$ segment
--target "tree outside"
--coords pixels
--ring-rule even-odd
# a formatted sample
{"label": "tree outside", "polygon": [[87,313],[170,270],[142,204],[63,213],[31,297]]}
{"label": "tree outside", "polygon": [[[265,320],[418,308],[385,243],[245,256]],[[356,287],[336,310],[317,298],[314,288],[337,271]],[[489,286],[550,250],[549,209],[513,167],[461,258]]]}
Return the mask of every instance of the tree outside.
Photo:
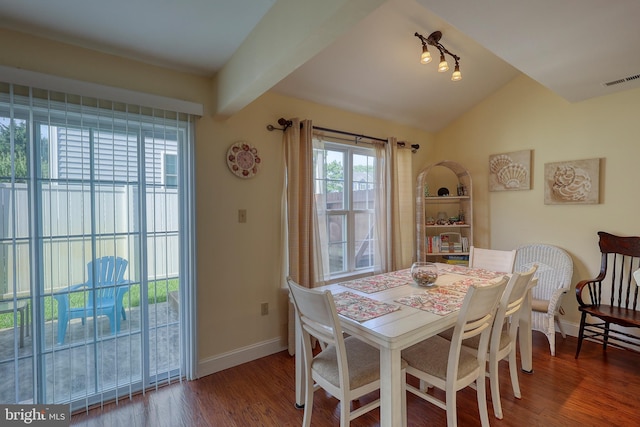
{"label": "tree outside", "polygon": [[[10,180],[12,176],[15,177],[16,182],[24,182],[29,175],[28,163],[29,137],[26,121],[9,121],[8,119],[0,120],[0,182]],[[49,150],[47,138],[43,137],[40,140],[40,147],[42,162],[42,176],[47,178],[49,174],[48,167],[48,156]],[[13,161],[12,163],[11,131],[13,127]]]}

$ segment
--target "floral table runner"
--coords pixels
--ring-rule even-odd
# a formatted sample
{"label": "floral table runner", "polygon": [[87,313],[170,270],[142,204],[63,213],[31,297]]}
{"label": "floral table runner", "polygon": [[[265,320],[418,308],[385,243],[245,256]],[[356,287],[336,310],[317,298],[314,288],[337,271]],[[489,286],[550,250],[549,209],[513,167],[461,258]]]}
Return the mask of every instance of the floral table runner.
{"label": "floral table runner", "polygon": [[395,302],[415,308],[441,315],[445,315],[460,309],[466,294],[470,286],[478,282],[478,278],[467,278],[453,283],[446,286],[435,286],[421,293],[399,298]]}
{"label": "floral table runner", "polygon": [[[479,268],[471,268],[463,266],[453,265],[438,268],[439,275],[449,273],[467,276],[467,277],[444,286],[434,286],[421,293],[399,298],[394,301],[401,304],[442,315],[448,314],[454,311],[459,310],[469,287],[474,284],[480,285],[503,277],[505,273],[496,272]],[[338,313],[360,322],[365,321],[398,310],[400,306],[385,303],[368,298],[347,291],[333,295]],[[378,292],[412,283],[410,268],[374,276],[351,280],[339,285],[365,293],[373,293]]]}
{"label": "floral table runner", "polygon": [[366,293],[374,293],[401,286],[406,285],[412,282],[410,273],[410,269],[406,269],[369,277],[361,278],[341,283],[339,285]]}
{"label": "floral table runner", "polygon": [[504,275],[508,273],[502,272],[497,272],[489,270],[478,268],[472,268],[464,266],[454,265],[443,267],[439,266],[438,269],[439,274],[450,273],[470,276],[482,279],[492,279],[504,276]]}
{"label": "floral table runner", "polygon": [[368,320],[399,310],[399,306],[378,301],[346,291],[333,295],[334,300],[336,307],[338,313],[357,321],[362,322]]}

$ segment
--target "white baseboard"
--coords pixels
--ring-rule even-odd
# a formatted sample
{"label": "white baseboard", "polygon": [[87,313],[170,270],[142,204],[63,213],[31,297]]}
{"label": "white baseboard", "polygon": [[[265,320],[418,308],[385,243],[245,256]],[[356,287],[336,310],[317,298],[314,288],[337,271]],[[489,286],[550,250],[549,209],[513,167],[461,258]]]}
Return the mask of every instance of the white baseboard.
{"label": "white baseboard", "polygon": [[[565,333],[566,334],[570,336],[577,337],[579,333],[579,324],[577,323],[569,322],[562,320],[559,321],[559,322],[562,328],[562,329]],[[560,331],[555,331],[558,332]]]}
{"label": "white baseboard", "polygon": [[287,349],[287,346],[282,344],[281,338],[276,338],[271,340],[258,343],[198,361],[197,378],[212,374],[220,371],[276,353]]}

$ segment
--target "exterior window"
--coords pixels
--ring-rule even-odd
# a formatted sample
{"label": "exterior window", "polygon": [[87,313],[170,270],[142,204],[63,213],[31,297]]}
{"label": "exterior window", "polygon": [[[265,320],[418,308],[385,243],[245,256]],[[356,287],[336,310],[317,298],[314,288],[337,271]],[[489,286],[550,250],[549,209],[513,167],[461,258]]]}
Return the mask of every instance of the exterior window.
{"label": "exterior window", "polygon": [[314,174],[316,198],[319,204],[319,209],[325,209],[330,271],[330,277],[342,276],[372,270],[374,265],[375,247],[373,240],[374,233],[375,173],[375,153],[373,149],[334,143],[325,142],[324,149],[314,149]]}
{"label": "exterior window", "polygon": [[178,176],[177,155],[172,153],[165,153],[164,158],[164,169],[165,187],[178,187]]}

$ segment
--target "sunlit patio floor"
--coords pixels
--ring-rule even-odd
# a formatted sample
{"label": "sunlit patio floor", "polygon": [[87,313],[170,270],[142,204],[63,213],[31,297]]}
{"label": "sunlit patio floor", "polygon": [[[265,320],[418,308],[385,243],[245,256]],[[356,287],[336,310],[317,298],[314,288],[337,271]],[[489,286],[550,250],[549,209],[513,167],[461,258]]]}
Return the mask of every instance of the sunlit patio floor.
{"label": "sunlit patio floor", "polygon": [[[45,387],[41,392],[45,394],[46,401],[58,403],[81,399],[97,393],[107,392],[117,386],[124,387],[140,381],[142,369],[141,321],[140,308],[136,307],[127,310],[127,319],[122,321],[120,330],[116,336],[110,332],[108,317],[100,316],[95,323],[93,318],[88,318],[84,326],[79,319],[73,319],[68,326],[64,344],[56,343],[57,320],[44,322],[44,339],[41,344],[44,364]],[[33,402],[33,389],[34,355],[37,350],[33,340],[33,331],[25,337],[23,346],[19,347],[19,328],[0,330],[0,403]],[[179,332],[177,307],[166,303],[149,304],[149,321],[147,327],[150,332],[148,351],[150,375],[154,376],[179,367]]]}

